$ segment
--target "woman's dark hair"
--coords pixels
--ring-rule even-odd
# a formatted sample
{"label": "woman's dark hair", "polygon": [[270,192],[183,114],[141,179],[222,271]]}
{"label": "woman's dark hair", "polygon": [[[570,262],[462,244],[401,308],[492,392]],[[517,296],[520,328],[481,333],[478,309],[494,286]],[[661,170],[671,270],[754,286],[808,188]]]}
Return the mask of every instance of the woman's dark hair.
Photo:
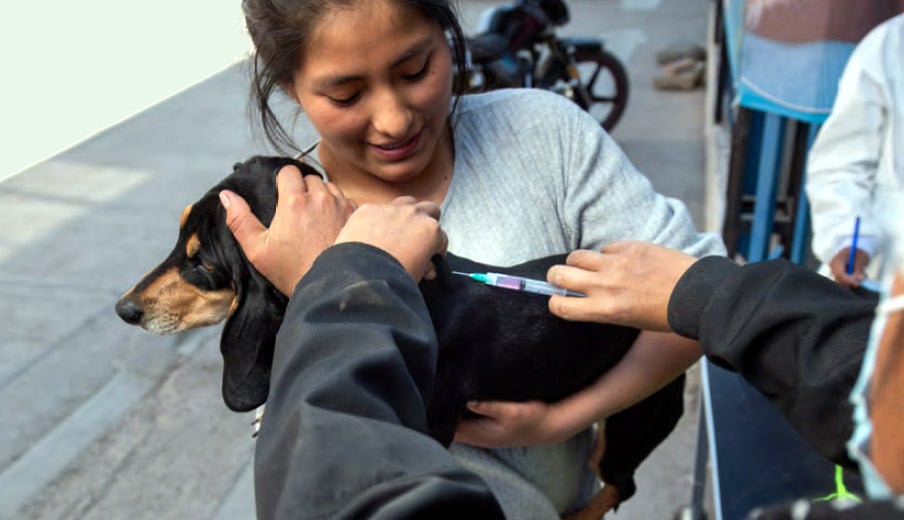
{"label": "woman's dark hair", "polygon": [[[242,6],[247,29],[255,47],[251,62],[251,88],[249,106],[251,117],[258,117],[267,140],[283,153],[289,150],[300,151],[289,132],[278,119],[270,104],[271,96],[279,89],[292,85],[294,74],[301,63],[308,38],[313,28],[327,10],[348,9],[360,0],[242,0]],[[452,0],[394,0],[414,7],[439,25],[448,34],[455,67],[453,93],[456,97],[463,93],[466,80],[465,38]]]}

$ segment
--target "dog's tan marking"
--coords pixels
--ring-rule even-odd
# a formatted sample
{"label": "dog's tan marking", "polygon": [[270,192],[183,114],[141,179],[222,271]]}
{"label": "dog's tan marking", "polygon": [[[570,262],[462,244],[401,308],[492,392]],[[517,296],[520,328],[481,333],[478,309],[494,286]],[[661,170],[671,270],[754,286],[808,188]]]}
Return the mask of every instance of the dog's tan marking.
{"label": "dog's tan marking", "polygon": [[144,313],[144,317],[141,326],[151,332],[161,334],[180,332],[188,329],[212,325],[224,320],[235,306],[236,294],[233,289],[224,289],[216,291],[205,291],[187,282],[180,276],[177,268],[172,268],[164,273],[151,283],[138,297]]}
{"label": "dog's tan marking", "polygon": [[201,244],[200,238],[199,238],[197,233],[193,233],[189,238],[186,245],[186,254],[189,258],[193,258],[198,252],[200,250]]}
{"label": "dog's tan marking", "polygon": [[139,283],[130,288],[129,290],[120,297],[120,299],[124,299],[129,297],[134,294],[140,282],[147,278],[153,271],[153,269],[144,274],[140,279]]}
{"label": "dog's tan marking", "polygon": [[180,229],[184,228],[186,222],[188,217],[190,214],[193,207],[193,205],[189,204],[191,205],[186,206],[183,211],[180,218],[180,223],[179,225]]}
{"label": "dog's tan marking", "polygon": [[600,473],[600,464],[606,449],[605,426],[605,420],[601,420],[597,422],[596,437],[594,445],[588,458],[588,465],[594,472],[601,481],[603,476]]}
{"label": "dog's tan marking", "polygon": [[234,297],[227,312],[227,316],[230,316],[237,310],[238,306],[238,299]]}
{"label": "dog's tan marking", "polygon": [[585,507],[573,514],[563,517],[563,520],[599,520],[603,518],[606,513],[614,508],[619,503],[618,494],[618,490],[613,486],[606,484],[600,491],[593,496],[591,500]]}

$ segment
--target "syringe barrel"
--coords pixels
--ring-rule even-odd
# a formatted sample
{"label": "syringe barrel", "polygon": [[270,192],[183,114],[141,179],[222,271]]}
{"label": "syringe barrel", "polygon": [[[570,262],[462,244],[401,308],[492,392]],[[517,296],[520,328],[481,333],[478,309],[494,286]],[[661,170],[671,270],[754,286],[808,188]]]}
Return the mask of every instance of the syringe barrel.
{"label": "syringe barrel", "polygon": [[566,295],[567,291],[563,289],[542,281],[527,279],[523,280],[523,291],[547,295]]}
{"label": "syringe barrel", "polygon": [[546,295],[551,295],[556,294],[563,295],[567,294],[565,290],[554,286],[543,281],[524,278],[496,273],[490,273],[488,274],[491,285],[516,290]]}
{"label": "syringe barrel", "polygon": [[525,290],[525,279],[520,277],[494,273],[488,273],[492,285],[515,290]]}

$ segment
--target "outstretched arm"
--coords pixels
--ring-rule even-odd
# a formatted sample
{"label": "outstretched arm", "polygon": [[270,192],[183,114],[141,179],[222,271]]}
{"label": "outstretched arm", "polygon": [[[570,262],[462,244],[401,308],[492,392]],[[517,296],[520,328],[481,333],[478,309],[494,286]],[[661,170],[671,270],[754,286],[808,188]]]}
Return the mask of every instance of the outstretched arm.
{"label": "outstretched arm", "polygon": [[558,402],[549,404],[541,401],[519,402],[490,401],[469,403],[468,408],[482,417],[462,421],[456,433],[456,441],[483,447],[521,446],[559,442],[578,433],[596,421],[616,413],[644,399],[671,381],[699,359],[701,353],[698,342],[668,333],[643,331],[623,359],[614,367],[601,376],[594,384]]}
{"label": "outstretched arm", "polygon": [[761,262],[739,266],[725,258],[703,258],[691,267],[678,283],[669,305],[669,321],[678,334],[699,337],[707,357],[714,363],[737,372],[779,409],[790,423],[822,454],[838,463],[852,467],[845,444],[851,435],[853,410],[848,398],[859,373],[869,337],[876,302],[858,296],[825,277],[784,260]]}
{"label": "outstretched arm", "polygon": [[822,276],[780,259],[741,266],[724,257],[708,257],[698,260],[683,253],[649,243],[625,242],[610,244],[599,253],[586,251],[570,255],[566,265],[551,268],[548,281],[566,288],[587,293],[588,299],[554,298],[550,303],[553,312],[567,319],[581,319],[671,330],[685,337],[698,339],[708,359],[740,374],[774,404],[817,450],[833,460],[850,465],[844,444],[850,435],[852,409],[847,398],[857,377],[869,335],[875,302],[863,299]]}
{"label": "outstretched arm", "polygon": [[577,433],[595,421],[621,411],[655,392],[696,362],[702,354],[699,342],[670,333],[668,321],[668,302],[673,288],[684,272],[697,259],[679,251],[643,242],[618,242],[604,248],[604,253],[577,251],[568,256],[567,265],[550,268],[548,279],[551,283],[586,294],[586,298],[553,296],[549,303],[552,313],[569,320],[607,322],[645,329],[623,359],[591,386],[557,403],[549,404],[538,401],[523,403],[494,401],[469,403],[469,409],[484,417],[462,421],[456,435],[456,441],[486,447],[541,444],[559,441]]}

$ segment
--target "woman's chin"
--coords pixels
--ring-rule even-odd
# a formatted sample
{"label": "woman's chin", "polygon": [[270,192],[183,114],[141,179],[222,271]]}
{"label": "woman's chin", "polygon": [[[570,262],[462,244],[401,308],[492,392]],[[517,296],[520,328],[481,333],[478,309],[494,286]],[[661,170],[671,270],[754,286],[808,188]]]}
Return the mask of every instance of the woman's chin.
{"label": "woman's chin", "polygon": [[426,169],[429,160],[418,154],[399,160],[390,161],[380,160],[374,160],[370,162],[370,173],[384,181],[397,183],[408,182],[419,178]]}
{"label": "woman's chin", "polygon": [[398,165],[393,165],[388,167],[384,166],[371,171],[374,176],[386,182],[397,184],[412,182],[420,177],[424,170],[421,168],[416,168],[408,166]]}

